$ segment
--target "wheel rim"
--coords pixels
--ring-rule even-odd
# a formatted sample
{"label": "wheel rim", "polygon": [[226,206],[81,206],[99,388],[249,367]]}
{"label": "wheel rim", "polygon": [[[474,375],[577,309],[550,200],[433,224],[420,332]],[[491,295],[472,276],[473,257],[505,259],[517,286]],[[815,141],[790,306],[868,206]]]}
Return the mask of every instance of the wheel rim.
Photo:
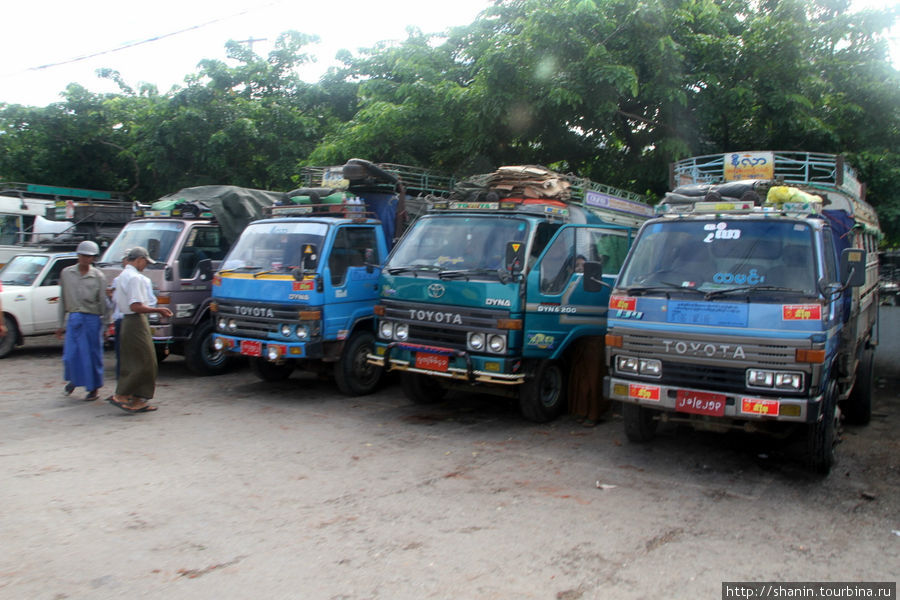
{"label": "wheel rim", "polygon": [[540,400],[543,406],[550,408],[554,407],[557,403],[561,392],[562,382],[562,378],[560,370],[555,365],[547,368],[542,378],[539,390]]}
{"label": "wheel rim", "polygon": [[373,383],[377,377],[377,371],[376,366],[367,362],[367,356],[371,349],[367,346],[362,346],[356,354],[353,360],[353,371],[356,378],[363,385],[369,385]]}

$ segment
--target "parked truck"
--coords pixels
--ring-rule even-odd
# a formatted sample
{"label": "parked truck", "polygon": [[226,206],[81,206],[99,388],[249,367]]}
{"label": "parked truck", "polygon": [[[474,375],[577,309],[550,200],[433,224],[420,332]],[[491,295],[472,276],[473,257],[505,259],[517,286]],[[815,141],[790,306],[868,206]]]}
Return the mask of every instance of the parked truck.
{"label": "parked truck", "polygon": [[247,227],[215,276],[213,289],[216,350],[248,357],[255,374],[266,382],[287,378],[298,367],[334,377],[341,392],[350,396],[372,392],[381,378],[381,369],[368,364],[366,358],[373,348],[373,308],[378,296],[378,276],[397,235],[403,229],[405,195],[449,191],[450,179],[433,175],[421,169],[352,159],[340,167],[310,168],[304,172],[308,186],[286,193],[283,200],[271,209],[271,218],[258,221]]}
{"label": "parked truck", "polygon": [[870,420],[875,349],[877,343],[878,283],[877,244],[880,234],[876,212],[865,202],[863,186],[841,156],[803,152],[745,152],[689,158],[673,164],[673,189],[659,206],[662,215],[644,224],[626,260],[609,302],[605,394],[622,403],[626,436],[635,443],[651,440],[660,421],[678,422],[718,431],[731,429],[788,435],[791,428],[805,430],[810,467],[825,474],[832,467],[841,414],[852,423],[865,424]]}
{"label": "parked truck", "polygon": [[[516,398],[523,416],[538,423],[553,419],[567,407],[567,385],[574,367],[575,378],[597,373],[598,364],[573,359],[576,348],[588,339],[599,340],[601,349],[594,360],[601,364],[608,290],[638,227],[653,211],[638,195],[583,179],[561,175],[540,167],[506,167],[461,184],[449,199],[436,199],[429,212],[412,225],[389,258],[382,275],[377,316],[377,344],[370,362],[400,372],[402,389],[411,402],[428,403],[440,400],[452,388]],[[607,281],[598,274],[603,268]]]}
{"label": "parked truck", "polygon": [[140,207],[139,218],[127,224],[100,258],[98,264],[110,282],[121,270],[121,261],[126,251],[135,246],[144,246],[156,263],[148,265],[143,273],[151,279],[158,303],[171,309],[173,316],[169,319],[162,319],[157,315],[150,315],[150,323],[158,359],[163,360],[170,352],[184,356],[187,365],[193,372],[203,375],[219,374],[228,369],[228,357],[213,347],[213,326],[209,313],[213,275],[233,242],[251,220],[263,217],[263,209],[282,199],[283,193],[230,186],[213,185],[187,188],[163,197],[149,206]]}

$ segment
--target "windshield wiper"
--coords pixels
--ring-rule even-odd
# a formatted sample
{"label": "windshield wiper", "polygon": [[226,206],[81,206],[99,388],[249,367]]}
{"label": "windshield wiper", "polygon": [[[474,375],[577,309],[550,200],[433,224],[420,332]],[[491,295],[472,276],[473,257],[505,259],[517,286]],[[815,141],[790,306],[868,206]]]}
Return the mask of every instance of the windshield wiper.
{"label": "windshield wiper", "polygon": [[502,283],[507,283],[511,277],[507,271],[503,269],[479,268],[474,269],[446,270],[440,272],[438,275],[439,278],[444,280],[449,279],[463,278],[468,281],[470,276],[492,274],[497,276]]}
{"label": "windshield wiper", "polygon": [[670,282],[660,281],[661,285],[645,286],[631,286],[625,288],[626,293],[630,294],[639,295],[646,293],[659,292],[663,292],[682,291],[691,292],[699,294],[704,294],[704,292],[697,288],[687,287]]}
{"label": "windshield wiper", "polygon": [[410,271],[414,273],[418,271],[439,271],[441,268],[431,265],[411,265],[407,266],[403,266],[393,267],[386,269],[389,274],[396,275]]}
{"label": "windshield wiper", "polygon": [[263,267],[255,266],[243,266],[239,267],[236,267],[228,269],[223,269],[218,272],[221,274],[235,272],[239,271],[243,269],[260,269]]}
{"label": "windshield wiper", "polygon": [[756,286],[745,286],[709,291],[705,293],[707,299],[711,299],[717,297],[739,292],[769,291],[780,292],[793,292],[802,294],[806,292],[793,288],[779,286],[761,285]]}

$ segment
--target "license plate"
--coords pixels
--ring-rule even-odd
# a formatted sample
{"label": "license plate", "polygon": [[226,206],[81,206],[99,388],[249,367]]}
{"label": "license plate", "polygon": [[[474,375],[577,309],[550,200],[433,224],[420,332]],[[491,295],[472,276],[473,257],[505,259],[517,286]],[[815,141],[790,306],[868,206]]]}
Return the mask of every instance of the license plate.
{"label": "license plate", "polygon": [[247,356],[258,357],[262,356],[262,343],[258,341],[246,340],[242,340],[240,343],[240,353]]}
{"label": "license plate", "polygon": [[723,416],[725,410],[726,398],[724,395],[704,392],[684,390],[679,390],[677,394],[675,407],[677,411],[695,414],[714,416]]}
{"label": "license plate", "polygon": [[416,353],[415,364],[416,368],[435,371],[446,372],[448,369],[449,357],[445,355],[432,354],[419,352],[421,353]]}

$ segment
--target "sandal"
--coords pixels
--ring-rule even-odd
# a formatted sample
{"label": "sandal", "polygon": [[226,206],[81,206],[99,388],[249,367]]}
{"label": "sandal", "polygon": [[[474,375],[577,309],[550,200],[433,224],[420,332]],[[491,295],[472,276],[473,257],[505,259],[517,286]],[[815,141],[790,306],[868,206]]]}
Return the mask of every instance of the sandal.
{"label": "sandal", "polygon": [[115,396],[111,396],[111,397],[107,399],[111,404],[129,413],[133,413],[140,412],[141,409],[135,409],[125,402],[121,402],[117,400]]}
{"label": "sandal", "polygon": [[75,390],[76,386],[70,382],[67,382],[64,388],[64,393],[67,395],[71,395],[74,390]]}
{"label": "sandal", "polygon": [[84,401],[94,401],[99,399],[98,389],[96,389],[89,392],[84,399]]}

